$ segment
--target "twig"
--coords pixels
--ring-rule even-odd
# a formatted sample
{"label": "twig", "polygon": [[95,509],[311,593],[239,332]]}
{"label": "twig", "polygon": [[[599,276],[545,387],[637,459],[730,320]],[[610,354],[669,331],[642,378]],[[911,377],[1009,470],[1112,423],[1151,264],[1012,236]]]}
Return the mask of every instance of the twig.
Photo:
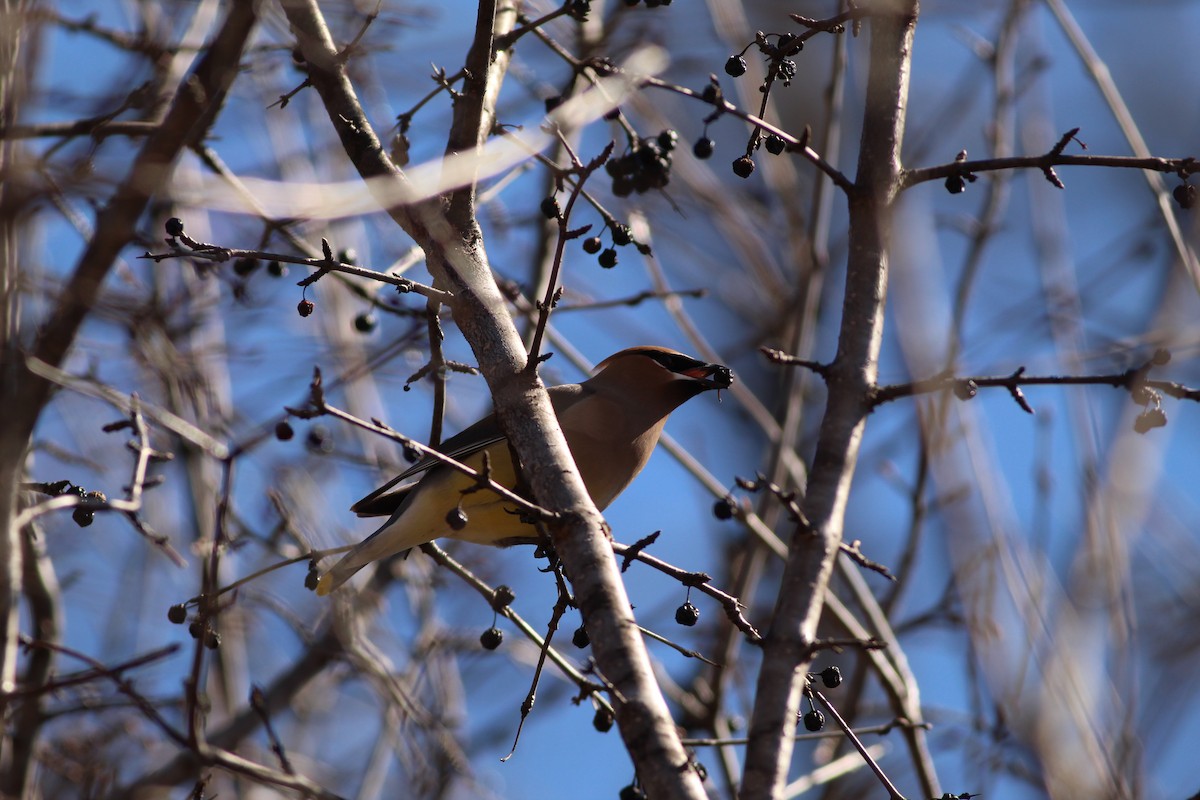
{"label": "twig", "polygon": [[616,554],[637,560],[675,579],[688,588],[694,588],[720,603],[731,623],[745,634],[752,643],[760,641],[762,637],[760,633],[741,613],[743,606],[737,598],[722,591],[711,585],[711,578],[706,574],[686,571],[634,548],[614,541],[612,547]]}
{"label": "twig", "polygon": [[888,792],[892,800],[905,800],[904,795],[897,789],[870,754],[868,750],[852,729],[820,691],[813,690],[812,694],[816,696],[835,719],[854,747],[862,756],[870,768]]}

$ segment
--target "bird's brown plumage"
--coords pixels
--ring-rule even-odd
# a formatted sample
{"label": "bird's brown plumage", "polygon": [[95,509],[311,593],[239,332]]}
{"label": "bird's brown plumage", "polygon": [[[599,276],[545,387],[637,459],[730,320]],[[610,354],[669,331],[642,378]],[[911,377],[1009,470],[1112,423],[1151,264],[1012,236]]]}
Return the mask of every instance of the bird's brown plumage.
{"label": "bird's brown plumage", "polygon": [[[644,467],[658,441],[669,414],[682,403],[706,390],[726,388],[733,382],[729,368],[706,363],[666,348],[643,346],[621,351],[599,363],[590,380],[549,388],[552,405],[588,492],[599,509],[604,510]],[[494,546],[533,540],[537,533],[499,496],[489,491],[462,492],[474,484],[470,478],[428,457],[351,507],[360,516],[389,516],[385,524],[346,555],[319,580],[318,594],[329,594],[367,564],[443,536]],[[487,451],[493,480],[512,489],[518,483],[510,449],[493,413],[442,443],[441,452],[479,470]],[[460,506],[468,519],[462,530],[452,530],[445,517]]]}

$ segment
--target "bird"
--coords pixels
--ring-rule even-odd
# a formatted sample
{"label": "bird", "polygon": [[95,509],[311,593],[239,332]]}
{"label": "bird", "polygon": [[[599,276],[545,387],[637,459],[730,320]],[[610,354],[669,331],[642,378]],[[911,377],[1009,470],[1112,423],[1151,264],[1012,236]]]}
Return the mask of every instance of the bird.
{"label": "bird", "polygon": [[[643,469],[659,440],[669,414],[686,401],[709,390],[721,390],[733,385],[733,373],[727,366],[705,362],[673,350],[656,346],[638,346],[619,351],[596,365],[593,376],[581,383],[555,386],[548,390],[552,405],[589,495],[599,510],[605,509]],[[511,502],[486,489],[463,493],[476,485],[476,481],[429,455],[352,506],[350,510],[360,517],[388,517],[383,524],[320,577],[316,591],[323,597],[338,588],[368,564],[443,537],[498,546],[537,541],[537,531],[527,518],[523,519]],[[491,479],[513,490],[519,485],[512,452],[493,412],[442,443],[438,451],[480,472],[486,452]]]}

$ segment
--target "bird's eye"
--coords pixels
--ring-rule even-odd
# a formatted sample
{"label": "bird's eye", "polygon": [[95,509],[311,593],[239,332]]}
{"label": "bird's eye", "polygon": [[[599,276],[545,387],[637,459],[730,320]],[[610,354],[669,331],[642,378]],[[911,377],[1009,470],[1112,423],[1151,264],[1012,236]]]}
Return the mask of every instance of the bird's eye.
{"label": "bird's eye", "polygon": [[665,368],[675,373],[682,373],[694,369],[706,366],[705,363],[687,356],[681,354],[671,353],[655,353],[655,359]]}

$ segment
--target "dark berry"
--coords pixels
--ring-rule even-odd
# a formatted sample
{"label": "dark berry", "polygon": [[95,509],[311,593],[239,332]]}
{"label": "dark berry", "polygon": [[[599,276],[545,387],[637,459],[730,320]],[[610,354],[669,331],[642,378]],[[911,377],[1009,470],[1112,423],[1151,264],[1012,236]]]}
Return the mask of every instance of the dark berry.
{"label": "dark berry", "polygon": [[310,451],[318,453],[330,453],[333,449],[333,442],[328,428],[322,425],[315,425],[309,429],[306,438],[306,446]]}
{"label": "dark berry", "polygon": [[572,0],[568,5],[568,14],[577,21],[585,21],[590,10],[590,0]]}
{"label": "dark berry", "polygon": [[199,639],[204,630],[204,629],[199,621],[193,621],[188,628],[189,635],[195,639]]}
{"label": "dark berry", "polygon": [[1184,183],[1175,187],[1173,191],[1173,197],[1180,207],[1184,209],[1190,209],[1195,205],[1197,197],[1197,191],[1196,186],[1189,183]]}
{"label": "dark berry", "polygon": [[747,70],[747,63],[743,57],[735,54],[729,57],[724,66],[725,72],[732,77],[739,77],[745,74]]}
{"label": "dark berry", "polygon": [[824,714],[820,710],[812,709],[804,715],[803,720],[806,729],[811,732],[815,732],[819,731],[823,728],[825,720]]}
{"label": "dark berry", "polygon": [[345,248],[338,252],[338,260],[342,263],[350,265],[356,265],[358,262],[358,256],[356,250],[353,248]]}
{"label": "dark berry", "polygon": [[493,593],[491,604],[494,610],[498,611],[512,604],[515,600],[515,592],[507,585],[502,584],[496,587]]}
{"label": "dark berry", "polygon": [[830,666],[822,670],[820,674],[823,683],[825,687],[830,689],[838,687],[842,682],[842,676],[840,670],[837,666]]}
{"label": "dark berry", "polygon": [[675,621],[682,626],[691,627],[697,624],[699,617],[699,610],[689,600],[675,610]]}
{"label": "dark berry", "polygon": [[621,789],[619,796],[619,800],[646,800],[646,795],[643,789],[636,785],[631,784]]}
{"label": "dark berry", "polygon": [[612,248],[607,248],[601,252],[598,258],[598,262],[601,267],[607,269],[615,267],[618,261],[616,249]]}
{"label": "dark berry", "polygon": [[772,155],[779,155],[783,153],[787,144],[780,136],[773,134],[769,134],[765,140],[765,147]]}
{"label": "dark berry", "polygon": [[735,175],[744,179],[750,177],[753,173],[755,169],[755,164],[752,158],[746,154],[736,159],[732,164],[732,168]]}
{"label": "dark berry", "polygon": [[487,650],[494,650],[498,648],[503,640],[503,634],[501,630],[495,627],[491,627],[485,631],[480,637],[480,642],[483,648]]}
{"label": "dark berry", "polygon": [[171,623],[176,624],[183,624],[187,619],[187,611],[185,605],[180,604],[170,606],[168,613],[168,618]]}
{"label": "dark berry", "polygon": [[946,190],[952,194],[958,194],[964,192],[966,187],[966,182],[963,176],[958,174],[952,174],[946,178],[945,185]]}
{"label": "dark berry", "polygon": [[297,306],[297,311],[301,317],[309,317],[313,312],[315,307],[313,303],[306,299],[302,299]]}
{"label": "dark berry", "polygon": [[730,519],[734,516],[735,506],[731,498],[726,497],[717,500],[713,506],[713,514],[719,520],[726,520]]}
{"label": "dark berry", "polygon": [[369,312],[361,312],[354,319],[354,326],[357,331],[363,333],[369,333],[375,330],[378,324],[378,321],[374,314]]}
{"label": "dark berry", "polygon": [[677,132],[671,129],[666,129],[659,133],[657,138],[657,142],[661,150],[668,152],[673,150],[678,140],[678,136]]}
{"label": "dark berry", "polygon": [[602,248],[602,242],[599,236],[595,237],[589,237],[583,241],[582,246],[585,253],[592,254],[597,254]]}
{"label": "dark berry", "polygon": [[286,276],[288,271],[286,266],[278,260],[273,260],[268,263],[267,270],[272,277],[282,277]]}
{"label": "dark berry", "polygon": [[621,224],[613,225],[612,232],[612,238],[615,245],[620,246],[628,245],[632,240],[632,232],[629,226]]}
{"label": "dark berry", "polygon": [[276,438],[281,441],[286,441],[291,440],[294,436],[294,429],[287,420],[283,420],[276,424],[274,431]]}
{"label": "dark berry", "polygon": [[551,196],[546,198],[541,201],[540,209],[542,214],[548,219],[558,219],[561,215],[561,210],[558,202],[556,198]]}
{"label": "dark berry", "polygon": [[94,522],[94,511],[80,507],[76,507],[73,511],[72,516],[72,520],[80,527],[88,527]]}
{"label": "dark berry", "polygon": [[586,647],[591,643],[585,627],[581,625],[575,631],[572,638],[572,643],[578,648],[582,649]]}
{"label": "dark berry", "polygon": [[713,154],[714,150],[714,141],[706,137],[702,137],[693,144],[693,153],[697,158],[702,160],[710,158]]}
{"label": "dark berry", "polygon": [[603,708],[596,709],[592,724],[595,730],[602,733],[608,732],[613,726],[614,722],[614,718],[611,712]]}
{"label": "dark berry", "polygon": [[234,261],[233,268],[234,273],[239,276],[244,277],[249,275],[257,269],[259,265],[258,259],[246,256],[238,258]]}
{"label": "dark berry", "polygon": [[184,231],[184,223],[178,218],[172,217],[165,222],[165,230],[168,235],[172,237],[176,237],[182,235]]}

